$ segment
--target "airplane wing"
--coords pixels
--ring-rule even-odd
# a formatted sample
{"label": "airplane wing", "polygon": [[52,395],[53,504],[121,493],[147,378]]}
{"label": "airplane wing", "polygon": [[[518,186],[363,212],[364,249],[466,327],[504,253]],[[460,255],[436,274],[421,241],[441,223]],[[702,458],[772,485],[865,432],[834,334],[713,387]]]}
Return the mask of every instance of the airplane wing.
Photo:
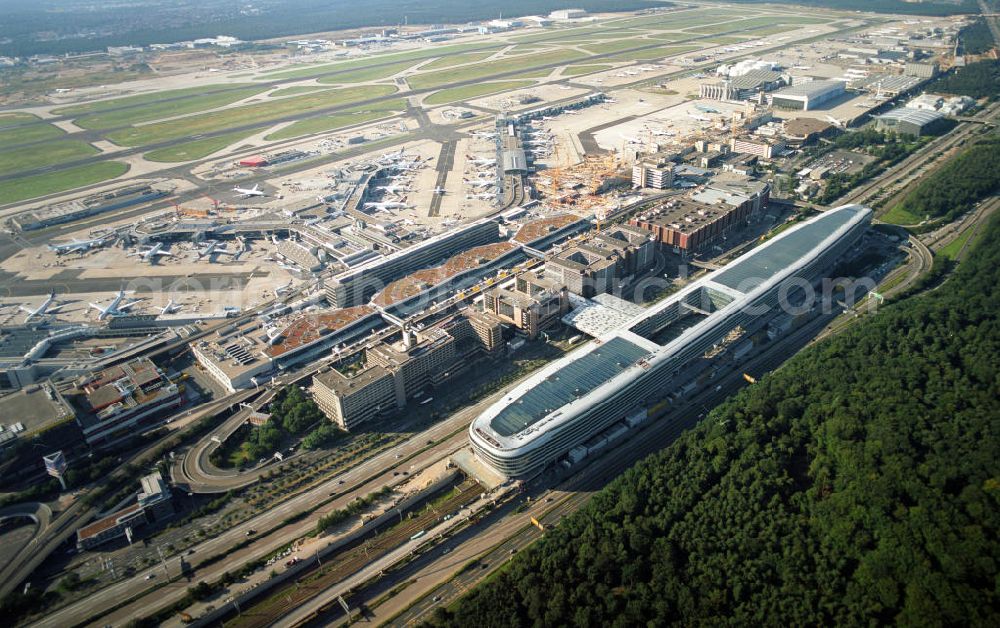
{"label": "airplane wing", "polygon": [[32,314],[35,310],[32,309],[24,305],[19,305],[19,309],[24,312],[28,314]]}
{"label": "airplane wing", "polygon": [[126,303],[118,305],[116,309],[119,311],[125,311],[129,309],[140,302],[142,300],[137,300]]}

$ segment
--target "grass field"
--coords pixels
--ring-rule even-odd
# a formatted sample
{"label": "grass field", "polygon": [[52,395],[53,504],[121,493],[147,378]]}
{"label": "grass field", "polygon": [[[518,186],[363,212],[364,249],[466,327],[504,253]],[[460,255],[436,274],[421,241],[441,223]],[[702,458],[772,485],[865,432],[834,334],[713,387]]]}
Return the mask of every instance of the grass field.
{"label": "grass field", "polygon": [[976,231],[975,226],[970,226],[957,237],[936,253],[950,260],[955,260],[963,248],[968,242],[970,248],[974,246],[986,231],[984,229],[980,229],[973,242],[969,243],[974,231]]}
{"label": "grass field", "polygon": [[128,165],[118,162],[106,161],[60,171],[58,176],[53,176],[49,174],[38,175],[11,180],[0,186],[0,204],[14,203],[105,181],[120,176],[128,171]]}
{"label": "grass field", "polygon": [[551,41],[560,41],[571,40],[577,37],[589,37],[601,30],[591,26],[584,27],[548,29],[543,32],[511,37],[508,41],[519,43],[537,43]]}
{"label": "grass field", "polygon": [[[433,88],[461,81],[486,78],[501,73],[517,69],[517,65],[513,65],[510,60],[502,60],[476,64],[454,69],[415,75],[408,78],[408,82],[413,89]],[[556,50],[548,53],[543,53],[526,57],[521,65],[530,67],[579,59],[587,56],[575,51],[565,50]]]}
{"label": "grass field", "polygon": [[252,134],[254,132],[240,132],[187,142],[149,152],[144,155],[145,160],[156,162],[181,162],[204,158]]}
{"label": "grass field", "polygon": [[[98,154],[100,151],[86,142],[78,140],[65,140],[42,143],[25,149],[14,148],[5,150],[0,149],[0,174],[4,175],[62,163]],[[55,178],[60,175],[49,175]]]}
{"label": "grass field", "polygon": [[331,76],[318,79],[318,83],[329,84],[346,84],[359,83],[383,79],[403,71],[419,62],[409,60],[378,67],[362,68]]}
{"label": "grass field", "polygon": [[41,119],[32,114],[20,112],[10,112],[8,113],[0,113],[0,129],[4,129],[6,127],[40,120]]}
{"label": "grass field", "polygon": [[295,96],[313,92],[328,88],[324,86],[319,86],[313,85],[311,86],[295,86],[278,89],[269,93],[269,97],[275,98]]}
{"label": "grass field", "polygon": [[642,17],[632,18],[611,22],[615,27],[632,27],[647,28],[659,30],[676,30],[704,25],[735,17],[733,10],[709,9],[702,10],[696,9],[691,11],[675,12],[653,17]]}
{"label": "grass field", "polygon": [[[727,23],[688,29],[688,32],[702,34],[713,34],[723,32],[749,30],[761,27],[784,25],[792,27],[811,24],[828,23],[830,18],[810,17],[783,16],[761,17],[741,20]],[[793,29],[785,28],[786,32]]]}
{"label": "grass field", "polygon": [[510,91],[532,85],[535,81],[525,80],[515,80],[511,81],[500,81],[493,83],[484,83],[442,90],[428,96],[424,101],[427,105],[439,105],[457,101],[466,100],[500,92]]}
{"label": "grass field", "polygon": [[[164,100],[140,105],[132,108],[94,113],[75,120],[76,124],[86,129],[107,129],[160,119],[199,112],[227,105],[266,91],[264,86],[248,85],[229,91],[185,97],[180,100]],[[163,98],[169,98],[169,92],[165,92]]]}
{"label": "grass field", "polygon": [[167,98],[174,98],[200,95],[207,91],[212,91],[234,87],[246,86],[250,84],[213,84],[204,86],[155,92],[98,101],[64,107],[52,111],[57,115],[78,116],[100,112],[119,107],[155,103]]}
{"label": "grass field", "polygon": [[728,45],[741,43],[747,41],[752,38],[746,36],[718,36],[700,40],[699,41],[704,44]]}
{"label": "grass field", "polygon": [[652,60],[681,54],[695,50],[700,50],[703,46],[696,44],[686,45],[661,46],[645,50],[619,53],[605,59],[611,61],[625,61]]}
{"label": "grass field", "polygon": [[395,93],[396,87],[388,85],[374,85],[339,89],[330,89],[305,95],[237,107],[221,111],[191,116],[184,118],[120,130],[109,134],[108,139],[122,146],[140,146],[205,133],[227,129],[246,124],[259,124],[300,113],[304,114],[329,107],[344,105]]}
{"label": "grass field", "polygon": [[[17,113],[0,115],[0,148],[13,145],[61,137],[65,134],[63,130],[51,124],[40,122],[31,122],[40,120],[34,115]],[[13,126],[19,123],[23,126]]]}
{"label": "grass field", "polygon": [[658,42],[650,41],[638,38],[628,38],[619,40],[583,46],[583,48],[595,54],[599,54],[610,53],[646,45],[651,45]]}
{"label": "grass field", "polygon": [[372,121],[392,116],[401,111],[405,111],[406,103],[402,98],[397,101],[390,102],[349,112],[343,112],[331,115],[300,120],[265,137],[268,141],[283,140],[310,134],[324,132]]}
{"label": "grass field", "polygon": [[562,75],[567,76],[574,76],[606,70],[612,67],[611,65],[577,65],[575,66],[568,66],[563,69]]}
{"label": "grass field", "polygon": [[485,52],[477,52],[461,54],[448,57],[442,57],[422,66],[420,70],[432,70],[481,61],[495,54],[495,50]]}
{"label": "grass field", "polygon": [[883,222],[900,225],[911,225],[920,223],[924,218],[912,213],[901,204],[898,204],[878,218]]}
{"label": "grass field", "polygon": [[437,47],[433,46],[427,49],[404,53],[400,53],[376,55],[359,59],[326,64],[307,66],[290,70],[276,70],[265,73],[256,80],[275,80],[295,78],[308,78],[331,72],[366,68],[376,64],[409,61],[417,61],[449,54],[488,49],[498,50],[504,46],[500,44],[457,44],[455,45]]}

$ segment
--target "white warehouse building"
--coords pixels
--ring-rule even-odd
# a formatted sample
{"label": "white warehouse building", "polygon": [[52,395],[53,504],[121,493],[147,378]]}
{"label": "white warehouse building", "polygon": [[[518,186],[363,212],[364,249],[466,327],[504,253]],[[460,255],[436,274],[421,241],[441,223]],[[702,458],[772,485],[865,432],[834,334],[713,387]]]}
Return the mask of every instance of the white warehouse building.
{"label": "white warehouse building", "polygon": [[777,108],[808,111],[815,109],[824,104],[841,96],[845,93],[846,84],[839,80],[816,80],[793,84],[776,92],[772,97],[772,105]]}
{"label": "white warehouse building", "polygon": [[840,258],[853,249],[870,223],[872,210],[858,205],[846,205],[826,212],[784,232],[721,269],[698,280],[676,294],[644,311],[616,330],[604,334],[529,377],[477,417],[470,426],[471,449],[482,462],[506,477],[526,477],[563,457],[620,422],[631,424],[664,398],[667,392],[683,384],[682,370],[724,340],[733,330],[766,320],[778,306],[779,296],[795,280],[815,281]]}

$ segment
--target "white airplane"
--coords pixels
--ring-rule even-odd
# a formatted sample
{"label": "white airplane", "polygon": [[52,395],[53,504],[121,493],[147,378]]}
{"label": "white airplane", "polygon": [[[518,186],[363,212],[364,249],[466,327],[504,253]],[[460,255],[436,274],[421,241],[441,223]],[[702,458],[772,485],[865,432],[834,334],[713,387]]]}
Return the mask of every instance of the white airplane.
{"label": "white airplane", "polygon": [[442,187],[439,186],[435,188],[431,191],[435,194],[442,194],[442,195],[446,193],[446,189]]}
{"label": "white airplane", "polygon": [[136,251],[129,254],[129,256],[140,257],[144,262],[155,263],[157,257],[162,256],[173,257],[172,253],[162,250],[164,244],[159,242],[150,248],[144,251]]}
{"label": "white airplane", "polygon": [[376,161],[383,164],[394,162],[401,160],[404,156],[404,150],[400,149],[394,152],[386,153],[377,158]]}
{"label": "white airplane", "polygon": [[541,139],[534,139],[532,140],[528,140],[523,143],[526,146],[543,147],[547,147],[551,145],[551,140]]}
{"label": "white airplane", "polygon": [[479,166],[492,166],[496,164],[496,159],[484,158],[474,158],[469,160],[469,163]]}
{"label": "white airplane", "polygon": [[620,137],[628,143],[633,144],[643,144],[643,141],[640,139],[632,136],[628,136],[620,133]]}
{"label": "white airplane", "polygon": [[46,299],[41,305],[34,309],[29,308],[24,305],[18,307],[27,314],[24,320],[24,324],[43,316],[48,313],[51,314],[63,306],[61,305],[54,306],[52,305],[55,301],[55,293],[51,292]]}
{"label": "white airplane", "polygon": [[98,320],[104,320],[109,317],[121,316],[127,313],[126,311],[140,301],[136,300],[128,303],[121,304],[125,297],[125,292],[120,289],[109,305],[103,307],[94,303],[89,303],[90,307],[99,311]]}
{"label": "white airplane", "polygon": [[482,193],[470,194],[466,195],[466,199],[470,199],[489,200],[493,199],[495,197],[494,193],[484,192]]}
{"label": "white airplane", "polygon": [[688,113],[688,116],[693,119],[698,121],[705,122],[712,122],[711,118],[704,116],[691,113]]}
{"label": "white airplane", "polygon": [[235,255],[235,253],[227,250],[224,246],[222,246],[216,241],[209,241],[205,247],[197,252],[197,259],[209,258],[210,262],[214,255],[222,254],[231,255]]}
{"label": "white airplane", "polygon": [[68,253],[81,252],[89,250],[93,248],[103,246],[106,242],[106,238],[102,237],[89,240],[82,240],[72,239],[69,243],[59,244],[48,244],[47,247],[58,255]]}
{"label": "white airplane", "polygon": [[478,188],[489,187],[495,185],[497,181],[490,179],[472,179],[470,180],[466,180],[465,182],[470,185]]}
{"label": "white airplane", "polygon": [[387,201],[385,202],[368,202],[364,204],[364,209],[373,209],[381,211],[392,209],[405,209],[413,207],[403,202],[391,201]]}
{"label": "white airplane", "polygon": [[170,314],[181,309],[182,306],[180,304],[176,304],[173,300],[169,300],[164,306],[160,308],[160,314],[163,315]]}
{"label": "white airplane", "polygon": [[234,187],[232,191],[239,193],[244,198],[256,197],[261,196],[266,196],[267,194],[259,188],[259,184],[257,184],[252,188],[243,188],[239,186]]}
{"label": "white airplane", "polygon": [[397,185],[389,185],[385,186],[380,186],[375,189],[391,194],[397,194],[401,192],[407,192],[412,191],[407,186]]}

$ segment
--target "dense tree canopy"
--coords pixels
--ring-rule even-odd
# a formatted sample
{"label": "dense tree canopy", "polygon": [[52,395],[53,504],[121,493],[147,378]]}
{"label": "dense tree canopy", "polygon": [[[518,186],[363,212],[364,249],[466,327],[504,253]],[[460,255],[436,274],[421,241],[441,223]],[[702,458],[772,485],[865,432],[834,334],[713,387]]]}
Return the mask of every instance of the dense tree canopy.
{"label": "dense tree canopy", "polygon": [[938,92],[948,94],[965,95],[977,99],[986,97],[995,98],[1000,96],[1000,60],[984,60],[961,68],[957,68],[937,79],[927,86],[928,91]]}
{"label": "dense tree canopy", "polygon": [[992,194],[1000,192],[1000,139],[996,138],[979,142],[922,180],[903,200],[901,204],[911,214],[922,217],[953,219],[970,209],[975,203]]}
{"label": "dense tree canopy", "polygon": [[851,330],[799,354],[781,369],[730,399],[664,451],[638,464],[515,560],[495,578],[471,592],[449,611],[439,610],[432,623],[443,626],[824,625],[999,625],[1000,502],[1000,288],[1000,220],[994,220],[982,241],[951,279],[934,291],[891,305]]}

